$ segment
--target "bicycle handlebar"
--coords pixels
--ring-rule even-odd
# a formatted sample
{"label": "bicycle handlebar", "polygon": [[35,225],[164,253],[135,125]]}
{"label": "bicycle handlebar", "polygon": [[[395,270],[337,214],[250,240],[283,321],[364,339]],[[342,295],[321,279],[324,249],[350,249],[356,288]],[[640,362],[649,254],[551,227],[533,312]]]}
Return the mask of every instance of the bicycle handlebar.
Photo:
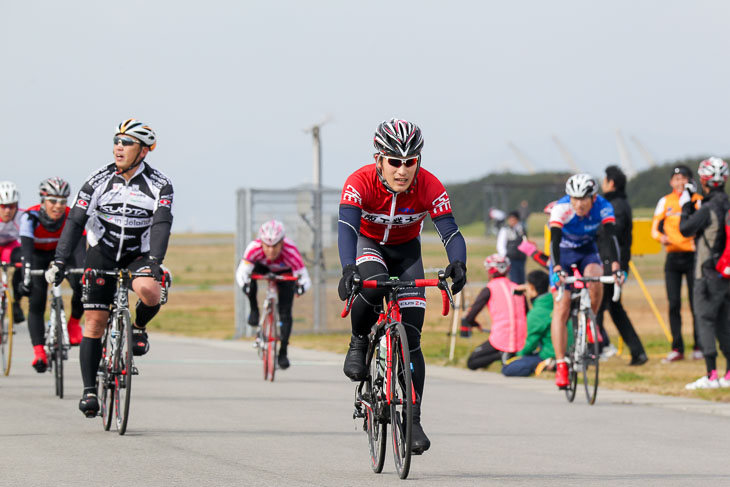
{"label": "bicycle handlebar", "polygon": [[[565,285],[568,284],[573,284],[577,282],[587,283],[592,282],[599,282],[605,284],[615,284],[616,276],[612,275],[613,276],[587,277],[577,277],[573,276],[565,277],[562,285],[558,287],[558,294],[556,298],[557,302],[561,301],[564,293]],[[612,299],[613,302],[618,302],[621,292],[621,286],[615,285]]]}
{"label": "bicycle handlebar", "polygon": [[[85,270],[86,269],[80,268],[71,268],[64,270],[65,274],[83,274]],[[30,275],[33,276],[44,276],[46,271],[47,270],[39,269],[34,269],[30,271]]]}
{"label": "bicycle handlebar", "polygon": [[438,279],[419,279],[406,281],[400,280],[394,280],[382,281],[372,280],[356,281],[353,291],[347,300],[345,307],[340,315],[343,319],[349,314],[354,298],[359,292],[359,287],[369,289],[384,288],[393,289],[408,288],[431,287],[439,287],[442,297],[442,315],[445,316],[449,314],[450,306],[454,308],[453,297],[444,276],[444,271],[440,270]]}
{"label": "bicycle handlebar", "polygon": [[292,275],[286,275],[271,273],[265,274],[252,274],[251,277],[252,280],[264,280],[285,281],[298,281],[300,277]]}

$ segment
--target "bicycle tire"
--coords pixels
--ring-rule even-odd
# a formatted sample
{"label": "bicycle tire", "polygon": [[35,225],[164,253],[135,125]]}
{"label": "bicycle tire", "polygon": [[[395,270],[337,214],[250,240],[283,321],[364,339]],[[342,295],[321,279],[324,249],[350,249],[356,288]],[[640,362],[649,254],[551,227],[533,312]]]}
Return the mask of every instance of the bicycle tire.
{"label": "bicycle tire", "polygon": [[592,341],[586,340],[582,362],[582,369],[583,381],[586,393],[586,399],[589,405],[595,404],[598,389],[599,369],[599,336],[595,320],[595,316],[591,310],[587,310],[585,318],[586,330],[586,337],[589,330],[593,339]]}
{"label": "bicycle tire", "polygon": [[365,404],[365,428],[368,435],[368,440],[372,471],[376,473],[381,473],[384,465],[387,440],[387,422],[383,416],[383,410],[386,405],[382,393],[384,385],[383,376],[379,371],[378,358],[379,353],[378,340],[370,344],[373,352],[369,354],[370,360],[369,368],[370,372],[365,384],[366,395],[370,403],[370,408]]}
{"label": "bicycle tire", "polygon": [[413,397],[414,393],[411,374],[410,353],[405,328],[401,323],[396,323],[391,329],[390,372],[390,408],[391,430],[393,441],[394,460],[397,473],[401,479],[407,478],[410,467],[412,452]]}
{"label": "bicycle tire", "polygon": [[572,328],[573,332],[573,339],[572,343],[569,347],[566,355],[569,374],[569,384],[565,391],[568,402],[573,402],[575,398],[577,390],[578,372],[576,368],[575,355],[576,344],[578,343],[578,328],[575,324],[575,320],[574,319]]}
{"label": "bicycle tire", "polygon": [[7,289],[3,292],[2,303],[0,321],[0,327],[3,327],[0,331],[0,354],[2,359],[3,375],[8,376],[10,372],[12,355],[13,335],[14,336],[12,311],[10,309],[10,296]]}
{"label": "bicycle tire", "polygon": [[101,414],[104,430],[109,431],[112,423],[114,407],[114,398],[113,385],[111,370],[112,361],[108,356],[110,340],[109,326],[107,326],[102,339],[102,356],[97,374],[96,387],[98,396],[99,394]]}
{"label": "bicycle tire", "polygon": [[117,345],[114,356],[115,362],[113,370],[115,381],[114,395],[115,399],[115,414],[117,431],[119,435],[124,435],[128,424],[130,406],[132,378],[134,369],[133,362],[133,344],[131,319],[127,310],[123,310],[116,317],[120,320],[119,327],[119,332]]}
{"label": "bicycle tire", "polygon": [[278,327],[275,315],[272,312],[269,334],[269,341],[267,345],[269,349],[268,358],[269,362],[268,366],[269,374],[269,379],[272,383],[274,381],[277,364],[278,344],[279,340],[278,335]]}
{"label": "bicycle tire", "polygon": [[55,310],[54,336],[55,334],[53,349],[51,352],[54,370],[54,374],[56,394],[60,399],[63,399],[64,391],[63,360],[63,330],[61,320],[61,314],[59,309]]}

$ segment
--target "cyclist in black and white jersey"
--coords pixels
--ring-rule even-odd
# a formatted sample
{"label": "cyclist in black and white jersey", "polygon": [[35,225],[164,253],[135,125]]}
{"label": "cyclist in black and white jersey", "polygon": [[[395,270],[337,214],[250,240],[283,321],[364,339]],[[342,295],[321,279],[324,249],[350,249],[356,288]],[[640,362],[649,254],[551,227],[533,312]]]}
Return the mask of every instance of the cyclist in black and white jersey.
{"label": "cyclist in black and white jersey", "polygon": [[[146,155],[155,148],[157,140],[154,131],[148,126],[134,119],[129,119],[119,124],[115,132],[113,149],[114,161],[93,173],[83,185],[72,204],[68,219],[58,244],[54,260],[46,274],[47,281],[58,283],[63,279],[66,263],[86,226],[89,247],[85,267],[97,269],[127,268],[133,271],[152,273],[156,279],[134,279],[130,285],[140,299],[137,304],[133,333],[134,355],[143,355],[150,349],[145,327],[160,309],[160,282],[163,272],[161,265],[167,249],[172,221],[173,186],[169,178],[145,162]],[[90,283],[89,296],[85,304],[86,324],[80,350],[80,360],[84,391],[79,407],[87,417],[95,417],[99,409],[95,386],[97,369],[102,353],[101,339],[109,317],[109,307],[113,300],[116,284],[114,279],[97,278]]]}

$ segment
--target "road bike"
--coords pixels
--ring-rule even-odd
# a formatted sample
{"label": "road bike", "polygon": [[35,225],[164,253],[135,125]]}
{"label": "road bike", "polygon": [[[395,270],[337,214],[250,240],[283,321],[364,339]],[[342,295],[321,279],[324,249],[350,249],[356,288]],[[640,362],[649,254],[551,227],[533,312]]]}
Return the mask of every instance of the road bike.
{"label": "road bike", "polygon": [[[601,337],[591,305],[590,293],[586,284],[591,282],[609,284],[615,284],[615,276],[585,277],[580,275],[576,265],[572,266],[573,276],[564,278],[564,283],[558,289],[557,301],[561,300],[563,296],[565,285],[573,285],[571,293],[571,304],[569,318],[572,322],[573,336],[573,343],[569,346],[566,356],[566,361],[569,372],[569,384],[565,390],[566,398],[570,403],[575,399],[578,383],[578,376],[580,371],[585,390],[587,402],[591,405],[595,404],[599,380],[599,363],[600,355],[599,344]],[[620,297],[621,286],[614,285],[613,301],[617,302]]]}
{"label": "road bike", "polygon": [[9,376],[11,366],[13,339],[14,333],[13,324],[13,316],[8,283],[8,268],[16,268],[14,272],[18,272],[17,264],[2,262],[0,265],[0,358],[2,361],[3,375]]}
{"label": "road bike", "polygon": [[[63,301],[61,294],[61,286],[53,285],[50,290],[51,298],[50,315],[45,327],[45,349],[49,365],[48,371],[54,373],[55,394],[61,399],[63,399],[64,391],[64,366],[63,362],[68,359],[68,351],[70,347],[66,318]],[[84,269],[67,269],[66,275],[79,275],[83,273]],[[30,276],[43,276],[46,270],[30,270]]]}
{"label": "road bike", "polygon": [[[369,344],[366,357],[367,377],[356,386],[353,419],[363,418],[363,430],[367,432],[372,470],[376,473],[382,472],[386,448],[387,425],[391,423],[392,443],[396,471],[401,479],[407,478],[410,467],[412,451],[411,441],[413,416],[413,407],[417,400],[411,376],[412,368],[409,345],[398,302],[398,294],[402,289],[434,286],[440,288],[442,295],[442,313],[445,317],[453,305],[453,298],[446,282],[443,271],[439,271],[437,279],[420,279],[405,281],[393,278],[387,281],[366,280],[356,283],[356,287],[372,289],[381,288],[387,290],[385,307],[378,308],[379,318],[368,335]],[[346,317],[359,290],[349,296],[341,316]]]}
{"label": "road bike", "polygon": [[[133,338],[128,296],[132,280],[139,277],[154,278],[152,274],[145,272],[135,272],[128,269],[107,270],[95,269],[85,269],[82,301],[88,301],[89,285],[92,279],[111,277],[116,279],[117,283],[114,299],[106,328],[102,338],[102,356],[97,374],[96,388],[100,402],[100,412],[104,429],[108,431],[114,418],[118,435],[125,435],[129,417],[131,394],[132,377],[139,374],[133,358]],[[166,271],[161,282],[161,304],[166,304],[170,280]]]}
{"label": "road bike", "polygon": [[255,344],[258,350],[259,357],[263,359],[263,374],[264,380],[274,381],[275,373],[277,365],[277,355],[280,339],[278,303],[278,282],[293,282],[298,281],[299,277],[291,275],[283,275],[271,273],[265,274],[252,274],[251,280],[266,280],[268,284],[263,306],[264,311],[260,319],[259,330]]}

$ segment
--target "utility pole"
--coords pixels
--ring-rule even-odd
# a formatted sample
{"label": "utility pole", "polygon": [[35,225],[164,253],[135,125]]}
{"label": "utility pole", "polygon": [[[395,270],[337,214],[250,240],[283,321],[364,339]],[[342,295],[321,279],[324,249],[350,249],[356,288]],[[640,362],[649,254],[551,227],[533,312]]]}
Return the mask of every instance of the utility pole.
{"label": "utility pole", "polygon": [[531,174],[535,174],[536,172],[534,165],[528,156],[521,151],[515,144],[510,141],[506,141],[508,146],[518,158],[530,175]]}
{"label": "utility pole", "polygon": [[313,241],[312,245],[313,259],[313,285],[314,331],[318,332],[326,330],[326,278],[324,264],[322,234],[322,183],[321,178],[322,170],[321,149],[320,128],[330,119],[328,117],[309,128],[306,132],[311,132],[313,140],[313,203],[312,207],[313,213]]}

